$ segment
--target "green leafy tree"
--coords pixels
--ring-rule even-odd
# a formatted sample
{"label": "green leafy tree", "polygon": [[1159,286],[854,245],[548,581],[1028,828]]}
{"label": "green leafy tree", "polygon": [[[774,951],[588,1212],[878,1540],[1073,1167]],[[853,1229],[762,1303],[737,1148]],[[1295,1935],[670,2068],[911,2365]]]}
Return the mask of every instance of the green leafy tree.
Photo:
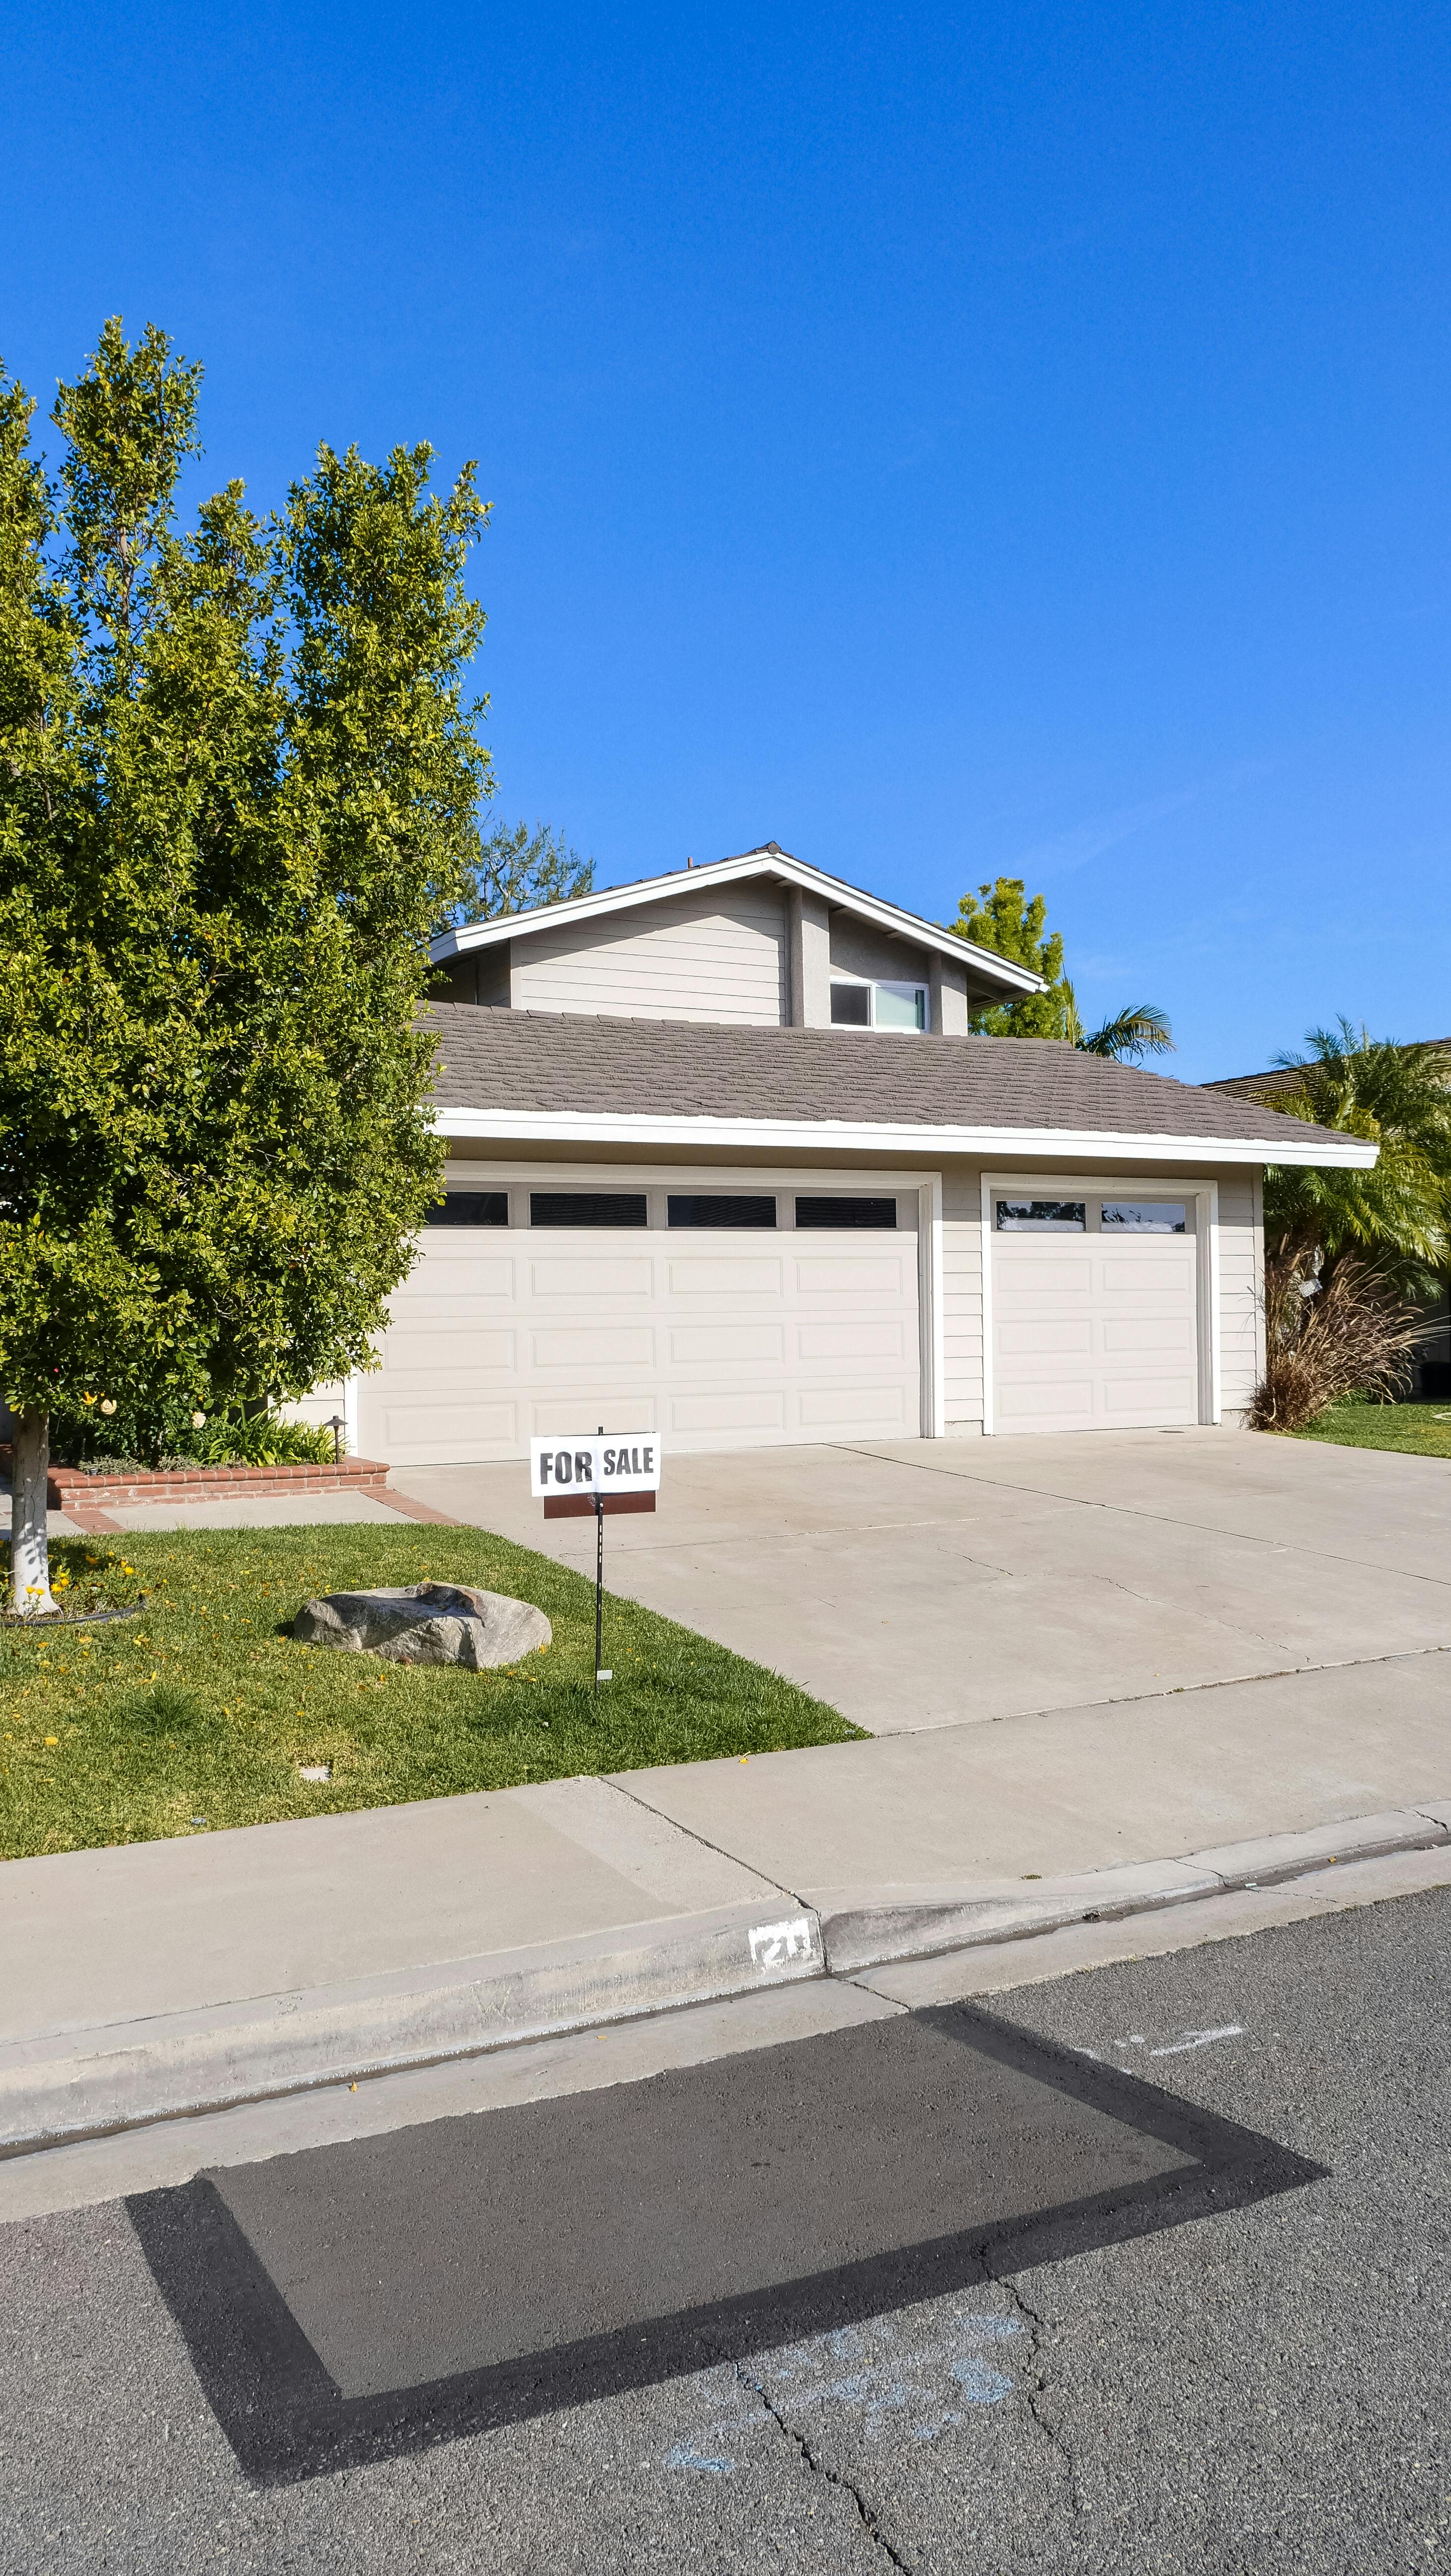
{"label": "green leafy tree", "polygon": [[1028,900],[1024,881],[1000,877],[961,897],[957,918],[946,926],[957,936],[1031,970],[1043,978],[1046,990],[1000,1004],[976,1006],[971,1015],[972,1028],[989,1035],[1070,1040],[1078,1023],[1073,988],[1064,973],[1064,945],[1061,933],[1046,931],[1046,899],[1041,893]]}
{"label": "green leafy tree", "polygon": [[594,884],[594,861],[583,859],[552,826],[537,822],[532,830],[523,820],[513,827],[501,823],[483,837],[469,867],[466,891],[448,917],[454,926],[493,919],[560,902],[591,892]]}
{"label": "green leafy tree", "polygon": [[14,1414],[13,1598],[18,1609],[50,1610],[43,1499],[52,1409],[190,1403],[197,1413],[262,1392],[288,1396],[365,1362],[442,1171],[427,1104],[432,1044],[416,1023],[432,929],[460,898],[490,769],[462,683],[484,621],[463,590],[464,559],[486,515],[467,469],[446,496],[430,492],[428,447],[395,450],[382,468],[324,447],[279,514],[259,520],[233,482],[178,526],[177,481],[196,447],[198,377],[154,327],[131,347],[113,320],[82,375],[55,403],[62,448],[54,481],[29,447],[32,403],[0,376],[0,1243],[0,1382]]}
{"label": "green leafy tree", "polygon": [[1145,1054],[1171,1051],[1174,1043],[1167,1015],[1147,1003],[1122,1010],[1091,1031],[1083,1030],[1073,987],[1064,970],[1064,945],[1061,933],[1046,931],[1046,899],[1041,893],[1027,899],[1024,880],[1000,877],[961,897],[957,919],[946,926],[961,938],[1029,969],[1043,978],[1045,990],[1005,1003],[975,1006],[970,1017],[973,1029],[989,1035],[1062,1040],[1096,1056],[1141,1061]]}
{"label": "green leafy tree", "polygon": [[1269,1272],[1320,1277],[1336,1262],[1352,1255],[1405,1298],[1428,1297],[1451,1264],[1451,1061],[1435,1046],[1375,1040],[1341,1016],[1334,1029],[1307,1032],[1307,1055],[1281,1054],[1276,1063],[1298,1074],[1295,1089],[1262,1095],[1266,1106],[1284,1114],[1376,1142],[1379,1158],[1370,1172],[1275,1166],[1266,1170],[1264,1185],[1266,1259]]}

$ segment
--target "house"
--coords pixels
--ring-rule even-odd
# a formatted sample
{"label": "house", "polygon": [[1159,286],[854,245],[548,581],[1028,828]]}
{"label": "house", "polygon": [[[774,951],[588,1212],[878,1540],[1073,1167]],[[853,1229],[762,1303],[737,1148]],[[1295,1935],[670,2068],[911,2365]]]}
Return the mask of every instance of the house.
{"label": "house", "polygon": [[[1297,1065],[1277,1067],[1258,1073],[1218,1078],[1202,1087],[1249,1100],[1268,1099],[1297,1090],[1301,1072]],[[1423,1042],[1451,1058],[1451,1037]]]}
{"label": "house", "polygon": [[394,1302],[378,1370],[352,1381],[343,1397],[353,1447],[400,1465],[518,1457],[538,1430],[655,1428],[673,1451],[1242,1421],[1262,1366],[1260,1170],[1269,1158],[1364,1168],[1375,1150],[1352,1138],[1284,1124],[1258,1107],[1055,1044],[970,1035],[969,1010],[1038,988],[1033,974],[767,844],[746,854],[459,930],[435,941],[438,1123],[449,1144],[447,1195]]}

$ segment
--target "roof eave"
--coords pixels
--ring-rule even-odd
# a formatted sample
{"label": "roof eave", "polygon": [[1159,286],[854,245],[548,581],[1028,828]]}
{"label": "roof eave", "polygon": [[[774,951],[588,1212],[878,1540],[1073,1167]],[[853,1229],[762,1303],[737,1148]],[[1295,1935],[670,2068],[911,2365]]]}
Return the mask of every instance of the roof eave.
{"label": "roof eave", "polygon": [[792,858],[755,853],[709,864],[698,871],[679,870],[621,888],[611,889],[444,932],[430,943],[430,958],[434,964],[533,932],[570,923],[584,923],[664,899],[666,892],[696,891],[703,882],[734,883],[765,875],[807,891],[830,888],[839,904],[916,945],[970,966],[1005,996],[1027,995],[1045,989],[1043,978],[936,925]]}
{"label": "roof eave", "polygon": [[1374,1166],[1379,1148],[1353,1137],[1283,1139],[1183,1136],[1170,1133],[1122,1133],[1084,1128],[964,1125],[545,1111],[486,1110],[442,1104],[434,1112],[437,1129],[447,1139],[524,1143],[616,1144],[687,1149],[691,1146],[845,1150],[878,1156],[893,1152],[997,1158],[1009,1153],[1064,1153],[1133,1162],[1170,1161],[1193,1167],[1216,1164],[1368,1170]]}

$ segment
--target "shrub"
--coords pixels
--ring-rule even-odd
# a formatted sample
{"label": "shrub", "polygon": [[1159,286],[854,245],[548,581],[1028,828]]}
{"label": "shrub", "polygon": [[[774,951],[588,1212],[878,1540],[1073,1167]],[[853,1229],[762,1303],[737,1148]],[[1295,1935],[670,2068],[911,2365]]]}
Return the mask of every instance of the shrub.
{"label": "shrub", "polygon": [[247,1418],[238,1410],[219,1412],[196,1424],[189,1404],[167,1399],[147,1405],[124,1405],[104,1416],[98,1406],[56,1413],[52,1418],[52,1453],[59,1463],[81,1468],[137,1467],[330,1462],[334,1454],[332,1434],[324,1426],[287,1422],[268,1412]]}

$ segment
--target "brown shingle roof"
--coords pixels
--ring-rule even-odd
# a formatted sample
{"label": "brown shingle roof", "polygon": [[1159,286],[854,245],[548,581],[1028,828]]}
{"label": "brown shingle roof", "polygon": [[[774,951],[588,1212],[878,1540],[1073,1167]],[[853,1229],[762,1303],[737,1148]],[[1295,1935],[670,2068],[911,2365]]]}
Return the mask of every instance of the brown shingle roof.
{"label": "brown shingle roof", "polygon": [[[779,1028],[524,1012],[440,1001],[425,1016],[442,1041],[434,1091],[441,1106],[504,1112],[725,1118],[1116,1133],[1190,1139],[1259,1140],[1279,1121],[1262,1107],[1049,1041],[899,1035],[858,1030]],[[1302,1124],[1294,1131],[1301,1147],[1323,1131]]]}

